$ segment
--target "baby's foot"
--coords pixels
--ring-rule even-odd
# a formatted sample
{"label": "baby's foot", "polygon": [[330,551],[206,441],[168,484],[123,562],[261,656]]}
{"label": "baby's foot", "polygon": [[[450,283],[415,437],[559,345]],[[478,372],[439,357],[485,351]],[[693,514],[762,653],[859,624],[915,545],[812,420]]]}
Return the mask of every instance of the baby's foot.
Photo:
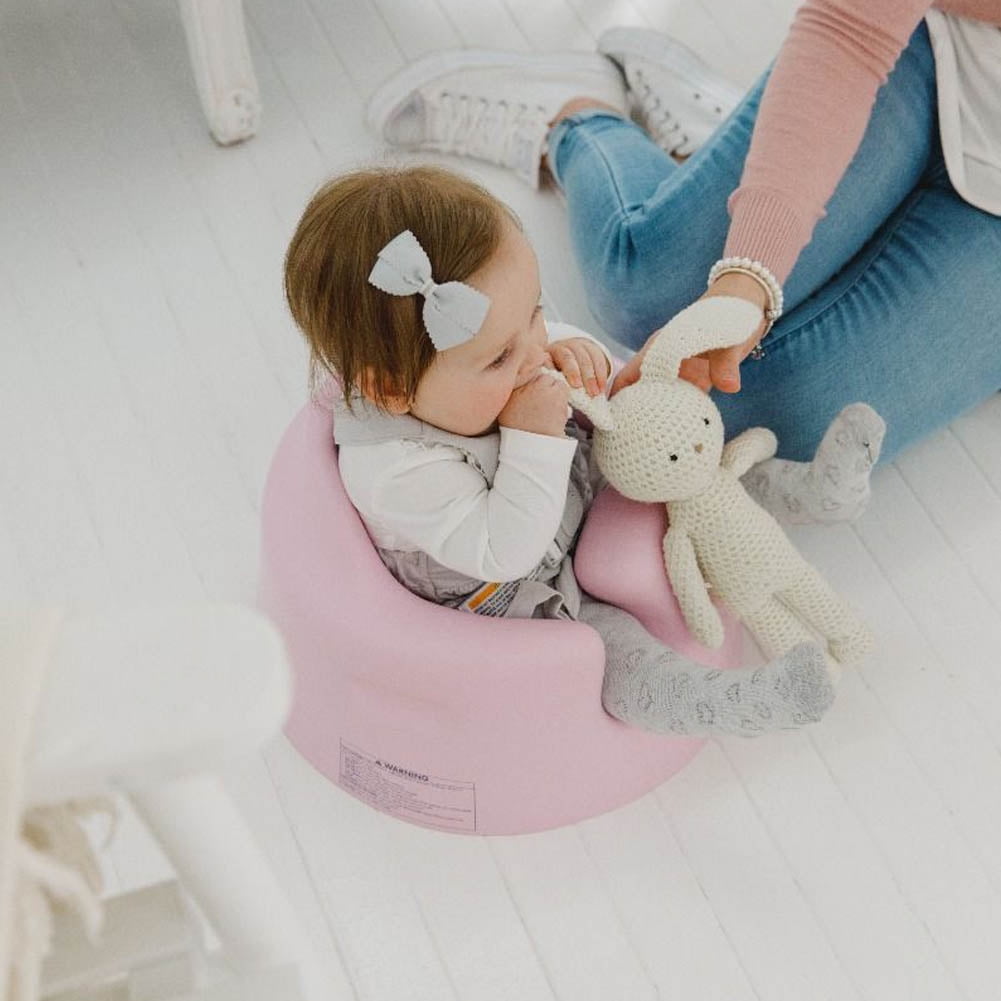
{"label": "baby's foot", "polygon": [[831,523],[855,520],[864,510],[870,495],[870,473],[879,456],[886,429],[885,423],[875,410],[862,402],[848,406],[834,419],[825,434],[811,463],[802,463],[779,459],[770,459],[752,468],[741,481],[749,494],[779,520],[788,523]]}
{"label": "baby's foot", "polygon": [[715,670],[700,667],[675,656],[653,661],[627,658],[624,664],[606,666],[604,705],[613,716],[646,730],[666,734],[693,736],[736,735],[750,737],[782,729],[796,728],[819,720],[834,701],[834,687],[825,654],[815,644],[802,644],[765,666],[753,669]]}

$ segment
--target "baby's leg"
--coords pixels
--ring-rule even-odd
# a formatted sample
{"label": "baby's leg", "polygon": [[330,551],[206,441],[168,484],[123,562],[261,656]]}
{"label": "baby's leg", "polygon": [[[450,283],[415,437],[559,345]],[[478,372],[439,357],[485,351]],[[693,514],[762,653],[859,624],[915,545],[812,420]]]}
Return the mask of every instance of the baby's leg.
{"label": "baby's leg", "polygon": [[885,432],[885,424],[880,416],[867,404],[857,403],[847,407],[832,421],[810,463],[771,458],[751,468],[742,479],[743,486],[753,498],[780,521],[787,523],[839,522],[853,520],[862,513],[870,495],[869,479],[872,468],[878,458]]}
{"label": "baby's leg", "polygon": [[672,735],[703,736],[730,734],[753,736],[774,730],[792,728],[819,720],[832,703],[835,694],[825,658],[816,644],[800,646],[761,668],[752,669],[718,670],[696,664],[662,644],[628,613],[584,594],[579,619],[595,628],[605,641],[606,661],[602,698],[607,713],[643,730]]}

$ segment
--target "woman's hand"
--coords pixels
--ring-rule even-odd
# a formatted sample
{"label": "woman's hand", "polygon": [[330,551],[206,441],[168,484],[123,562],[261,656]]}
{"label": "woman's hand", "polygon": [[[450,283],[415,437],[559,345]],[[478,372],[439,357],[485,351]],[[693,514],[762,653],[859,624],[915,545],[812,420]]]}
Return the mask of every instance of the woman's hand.
{"label": "woman's hand", "polygon": [[586,338],[569,338],[549,344],[547,349],[551,362],[551,366],[562,373],[572,388],[586,387],[587,394],[593,397],[604,391],[610,371],[607,356],[596,343]]}
{"label": "woman's hand", "polygon": [[[769,326],[763,314],[768,302],[765,291],[755,280],[745,275],[731,272],[720,276],[700,299],[719,295],[743,298],[762,308],[762,322],[749,339],[736,347],[717,349],[683,361],[678,375],[706,392],[713,386],[722,392],[734,393],[740,390],[739,366],[759,342]],[[659,330],[654,332],[644,345],[623,367],[615,378],[609,396],[639,380],[641,363],[650,344],[659,334]]]}
{"label": "woman's hand", "polygon": [[737,393],[740,388],[739,366],[760,341],[769,326],[763,314],[768,305],[768,296],[760,284],[745,274],[730,272],[719,277],[701,298],[716,296],[730,296],[746,299],[762,309],[762,322],[747,341],[735,347],[714,350],[696,358],[687,359],[682,364],[679,375],[706,391],[712,386],[724,393]]}

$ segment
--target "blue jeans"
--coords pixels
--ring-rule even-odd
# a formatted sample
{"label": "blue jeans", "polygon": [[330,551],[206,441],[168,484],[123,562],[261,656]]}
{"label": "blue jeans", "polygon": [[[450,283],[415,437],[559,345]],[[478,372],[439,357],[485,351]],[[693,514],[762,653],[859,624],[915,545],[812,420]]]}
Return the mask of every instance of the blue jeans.
{"label": "blue jeans", "polygon": [[[753,424],[771,427],[778,435],[780,456],[808,460],[832,418],[847,404],[864,400],[880,412],[889,425],[882,455],[886,460],[1001,388],[1001,219],[965,203],[949,182],[938,137],[934,59],[923,21],[878,95],[863,141],[784,286],[786,312],[764,340],[765,358],[741,365],[742,390],[736,394],[713,393],[730,436]],[[729,223],[725,201],[739,183],[767,72],[711,138],[682,165],[663,152],[637,126],[611,113],[590,110],[561,121],[549,134],[549,164],[567,198],[572,238],[593,313],[611,337],[634,350],[655,330],[703,293],[709,267],[722,254]]]}

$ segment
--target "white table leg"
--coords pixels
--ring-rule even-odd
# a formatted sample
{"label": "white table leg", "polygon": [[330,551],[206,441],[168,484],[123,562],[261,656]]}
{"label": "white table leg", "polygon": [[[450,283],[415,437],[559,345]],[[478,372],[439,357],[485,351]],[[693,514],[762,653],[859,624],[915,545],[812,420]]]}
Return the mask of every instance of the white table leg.
{"label": "white table leg", "polygon": [[322,997],[319,968],[300,923],[278,881],[219,779],[211,775],[198,775],[129,794],[133,803],[172,863],[183,886],[198,903],[221,940],[224,958],[239,972],[269,969],[293,962],[301,971],[306,998],[317,1001]]}
{"label": "white table leg", "polygon": [[222,145],[229,145],[251,137],[257,132],[260,116],[260,99],[247,42],[241,0],[179,0],[181,17],[186,35],[192,67],[202,105],[213,137]]}

